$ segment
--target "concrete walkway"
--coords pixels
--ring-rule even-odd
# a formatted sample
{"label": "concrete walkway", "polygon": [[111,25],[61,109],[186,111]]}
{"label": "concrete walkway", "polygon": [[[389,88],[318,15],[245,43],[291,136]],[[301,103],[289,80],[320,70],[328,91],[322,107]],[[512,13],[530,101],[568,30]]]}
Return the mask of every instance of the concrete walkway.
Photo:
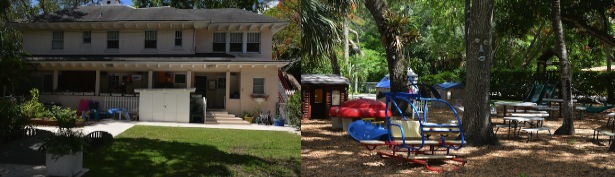
{"label": "concrete walkway", "polygon": [[[135,125],[156,126],[179,127],[209,128],[228,129],[253,130],[276,131],[284,131],[300,135],[300,131],[298,131],[294,128],[286,126],[270,126],[253,124],[249,125],[239,125],[217,124],[206,124],[184,123],[160,122],[141,122],[133,121],[111,120],[106,119],[95,124],[82,127],[83,128],[77,128],[75,129],[82,130],[84,134],[87,134],[96,131],[104,131],[108,132],[114,136],[114,137],[122,133]],[[35,128],[55,132],[59,129],[56,127],[39,126]]]}

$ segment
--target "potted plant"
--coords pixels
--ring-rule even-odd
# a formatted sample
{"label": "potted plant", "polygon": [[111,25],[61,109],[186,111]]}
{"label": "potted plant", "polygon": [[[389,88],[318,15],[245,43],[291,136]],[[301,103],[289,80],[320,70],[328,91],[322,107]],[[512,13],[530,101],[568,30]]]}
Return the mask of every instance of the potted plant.
{"label": "potted plant", "polygon": [[74,110],[67,108],[61,108],[57,106],[54,106],[51,111],[58,124],[58,132],[46,138],[41,146],[39,150],[46,152],[46,160],[47,176],[73,176],[82,172],[83,168],[83,151],[85,143],[84,134],[80,131],[76,131],[72,129],[75,125],[77,118]]}
{"label": "potted plant", "polygon": [[284,126],[285,122],[285,119],[278,115],[276,115],[276,118],[274,120],[274,126]]}
{"label": "potted plant", "polygon": [[253,114],[249,112],[244,112],[244,115],[243,116],[244,120],[250,123],[252,123],[253,119]]}

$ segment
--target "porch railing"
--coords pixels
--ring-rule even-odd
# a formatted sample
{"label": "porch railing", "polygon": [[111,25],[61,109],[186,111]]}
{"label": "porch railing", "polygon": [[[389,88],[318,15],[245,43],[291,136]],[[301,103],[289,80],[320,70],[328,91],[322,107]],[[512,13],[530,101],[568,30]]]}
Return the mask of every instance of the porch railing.
{"label": "porch railing", "polygon": [[121,108],[126,109],[129,113],[134,114],[138,113],[139,101],[139,97],[132,97],[112,96],[104,96],[102,105],[101,109],[103,110],[107,110],[111,108]]}

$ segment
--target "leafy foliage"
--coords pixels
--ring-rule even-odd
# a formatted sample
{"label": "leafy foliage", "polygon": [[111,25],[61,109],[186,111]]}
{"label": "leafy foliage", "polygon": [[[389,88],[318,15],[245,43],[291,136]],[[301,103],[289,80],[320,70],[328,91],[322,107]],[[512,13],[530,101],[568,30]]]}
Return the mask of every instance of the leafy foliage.
{"label": "leafy foliage", "polygon": [[58,127],[67,129],[75,127],[77,121],[81,119],[81,118],[76,115],[76,111],[72,109],[67,107],[63,108],[59,106],[53,106],[51,110],[52,116],[53,114],[53,119],[57,121]]}
{"label": "leafy foliage", "polygon": [[286,110],[288,111],[287,116],[290,122],[290,125],[299,129],[301,128],[301,121],[300,123],[301,117],[301,96],[300,91],[296,91],[298,92],[294,94],[289,98],[290,100],[287,104]]}
{"label": "leafy foliage", "polygon": [[79,118],[76,116],[75,111],[69,108],[64,108],[57,106],[53,106],[51,112],[53,115],[53,117],[57,122],[59,128],[57,133],[51,135],[45,139],[39,150],[52,154],[52,159],[56,159],[64,155],[72,154],[84,150],[84,147],[86,144],[83,133],[80,129],[76,131],[72,129],[76,123]]}
{"label": "leafy foliage", "polygon": [[39,102],[39,90],[35,88],[31,89],[33,90],[30,90],[31,95],[31,99],[27,101],[22,104],[22,109],[24,116],[28,117],[29,118],[37,118],[50,117],[51,113],[43,104]]}
{"label": "leafy foliage", "polygon": [[52,159],[56,159],[64,155],[72,154],[83,150],[86,143],[84,138],[84,134],[80,131],[76,131],[69,129],[59,129],[58,132],[53,135],[48,136],[44,141],[39,150],[47,153],[52,154]]}
{"label": "leafy foliage", "polygon": [[9,100],[4,99],[0,99],[0,142],[12,139],[19,135],[26,127],[30,126],[30,119],[23,114],[20,107],[16,102]]}

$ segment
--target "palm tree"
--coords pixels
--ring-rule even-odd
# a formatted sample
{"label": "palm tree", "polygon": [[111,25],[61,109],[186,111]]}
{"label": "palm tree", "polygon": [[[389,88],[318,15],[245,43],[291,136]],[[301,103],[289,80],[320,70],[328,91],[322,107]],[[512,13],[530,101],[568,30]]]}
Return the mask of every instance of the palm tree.
{"label": "palm tree", "polygon": [[328,0],[324,1],[316,0],[301,0],[301,14],[300,27],[302,30],[301,38],[302,54],[305,58],[306,62],[311,64],[324,62],[323,61],[328,58],[331,63],[332,69],[332,73],[339,75],[341,74],[339,65],[337,59],[337,55],[335,49],[339,44],[342,39],[340,22],[344,19],[350,10],[354,0]]}

